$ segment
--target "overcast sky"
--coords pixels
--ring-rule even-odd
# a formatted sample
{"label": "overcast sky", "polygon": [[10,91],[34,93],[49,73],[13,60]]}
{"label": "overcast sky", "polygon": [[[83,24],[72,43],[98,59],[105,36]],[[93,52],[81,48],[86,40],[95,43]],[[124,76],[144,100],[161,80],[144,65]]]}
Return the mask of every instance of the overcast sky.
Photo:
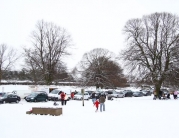
{"label": "overcast sky", "polygon": [[136,18],[142,18],[143,15],[147,15],[156,12],[169,12],[173,14],[179,15],[179,1],[175,0],[0,0],[0,44],[4,43],[10,46],[16,48],[20,52],[22,52],[22,47],[24,46],[31,47],[30,38],[30,34],[35,28],[36,22],[42,19],[47,22],[52,22],[57,25],[66,29],[72,37],[74,48],[72,55],[68,59],[64,60],[67,61],[67,67],[70,69],[74,67],[82,58],[83,54],[95,48],[105,48],[117,54],[119,53],[121,49],[125,48],[124,41],[124,36],[122,32],[123,28],[125,24],[129,19]]}

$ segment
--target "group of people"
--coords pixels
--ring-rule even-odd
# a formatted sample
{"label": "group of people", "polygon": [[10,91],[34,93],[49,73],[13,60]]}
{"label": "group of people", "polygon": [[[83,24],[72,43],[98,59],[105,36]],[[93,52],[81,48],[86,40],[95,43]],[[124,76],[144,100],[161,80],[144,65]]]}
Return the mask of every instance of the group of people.
{"label": "group of people", "polygon": [[[61,92],[60,96],[61,100],[61,104],[62,106],[67,104],[68,97],[67,94],[61,91],[59,92]],[[55,100],[54,103],[55,106],[58,105]]]}
{"label": "group of people", "polygon": [[93,92],[92,95],[92,101],[94,105],[96,108],[96,113],[98,110],[100,104],[100,109],[101,113],[103,111],[105,111],[105,105],[106,97],[103,93],[99,98],[98,100],[96,97],[95,92]]}
{"label": "group of people", "polygon": [[174,99],[177,99],[178,95],[177,97],[178,93],[178,91],[170,92],[166,95],[163,91],[160,90],[157,96],[157,92],[155,90],[154,93],[154,98],[152,99],[156,100],[157,98],[162,99],[170,99],[170,95],[172,94]]}
{"label": "group of people", "polygon": [[[95,92],[93,92],[91,96],[92,98],[92,102],[93,104],[96,108],[96,113],[98,110],[100,104],[100,109],[101,113],[103,111],[105,111],[105,104],[106,98],[105,94],[101,94],[98,100],[98,97],[97,99]],[[61,99],[61,104],[62,106],[67,104],[68,97],[67,94],[61,91],[60,97]],[[73,100],[74,96],[74,93],[71,93],[71,97]],[[54,101],[54,105],[59,105],[55,102],[57,101]]]}

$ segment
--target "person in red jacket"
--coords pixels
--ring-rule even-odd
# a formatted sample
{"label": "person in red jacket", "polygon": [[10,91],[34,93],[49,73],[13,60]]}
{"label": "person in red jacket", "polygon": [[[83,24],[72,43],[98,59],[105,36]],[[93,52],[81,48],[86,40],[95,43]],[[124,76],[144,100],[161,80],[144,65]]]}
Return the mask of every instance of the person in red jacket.
{"label": "person in red jacket", "polygon": [[62,107],[64,105],[65,97],[64,91],[63,93],[62,91],[60,95],[61,97],[61,101]]}
{"label": "person in red jacket", "polygon": [[74,97],[74,92],[71,92],[71,98],[73,101]]}
{"label": "person in red jacket", "polygon": [[94,106],[96,107],[96,111],[97,113],[98,109],[100,102],[99,103],[98,99],[94,102]]}

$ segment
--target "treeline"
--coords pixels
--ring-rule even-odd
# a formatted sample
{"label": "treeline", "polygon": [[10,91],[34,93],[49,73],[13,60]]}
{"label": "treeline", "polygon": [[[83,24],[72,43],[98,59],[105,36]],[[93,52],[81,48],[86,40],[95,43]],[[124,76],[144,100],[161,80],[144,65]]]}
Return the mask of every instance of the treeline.
{"label": "treeline", "polygon": [[[39,75],[41,74],[36,74],[36,78],[40,78],[34,81],[34,79],[32,75],[32,72],[25,69],[23,69],[19,71],[3,71],[2,76],[2,80],[6,80],[4,81],[2,81],[1,84],[20,84],[24,85],[31,84],[38,85],[36,84],[40,85],[44,85],[46,84],[45,81],[40,79],[41,78],[43,78]],[[60,84],[58,83],[65,85],[65,84],[68,85],[66,82],[74,82],[74,80],[72,76],[67,72],[64,69],[62,73],[56,74],[56,80],[52,83],[55,84]],[[65,83],[62,83],[63,82]]]}

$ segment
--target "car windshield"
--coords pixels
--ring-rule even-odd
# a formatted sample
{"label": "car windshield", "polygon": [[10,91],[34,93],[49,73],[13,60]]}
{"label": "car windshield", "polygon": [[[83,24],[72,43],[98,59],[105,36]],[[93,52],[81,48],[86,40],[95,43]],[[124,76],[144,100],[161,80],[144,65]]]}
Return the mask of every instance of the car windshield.
{"label": "car windshield", "polygon": [[123,92],[119,92],[119,94],[123,94]]}
{"label": "car windshield", "polygon": [[134,94],[139,94],[141,92],[134,92]]}
{"label": "car windshield", "polygon": [[3,97],[5,94],[6,93],[0,93],[0,97]]}
{"label": "car windshield", "polygon": [[4,94],[0,96],[6,98],[8,95],[9,94]]}
{"label": "car windshield", "polygon": [[51,94],[58,94],[59,92],[59,90],[55,90],[57,89],[53,90],[52,89]]}
{"label": "car windshield", "polygon": [[35,96],[39,93],[34,92],[29,95],[30,96]]}

